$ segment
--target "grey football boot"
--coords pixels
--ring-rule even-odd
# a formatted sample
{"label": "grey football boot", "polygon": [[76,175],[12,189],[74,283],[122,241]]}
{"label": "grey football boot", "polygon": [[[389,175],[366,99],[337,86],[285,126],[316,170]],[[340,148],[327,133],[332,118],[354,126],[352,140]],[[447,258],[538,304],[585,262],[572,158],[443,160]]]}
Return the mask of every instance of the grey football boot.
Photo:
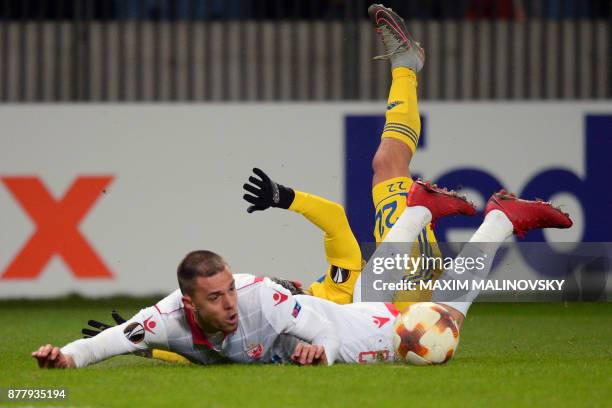
{"label": "grey football boot", "polygon": [[385,54],[375,57],[375,59],[387,59],[391,61],[392,68],[402,67],[406,67],[414,71],[415,73],[421,70],[425,61],[425,52],[418,42],[415,41],[407,29],[404,20],[396,13],[391,8],[387,8],[380,4],[373,4],[368,9],[368,13],[375,27],[376,32],[381,35],[384,48]]}

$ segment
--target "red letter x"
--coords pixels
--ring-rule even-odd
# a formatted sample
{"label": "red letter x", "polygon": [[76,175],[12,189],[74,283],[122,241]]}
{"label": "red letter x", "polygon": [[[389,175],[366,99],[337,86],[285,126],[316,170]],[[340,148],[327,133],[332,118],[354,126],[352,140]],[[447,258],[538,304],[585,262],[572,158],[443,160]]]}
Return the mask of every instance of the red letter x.
{"label": "red letter x", "polygon": [[1,279],[33,279],[38,277],[45,266],[54,254],[60,255],[77,278],[112,278],[112,274],[80,232],[78,225],[113,178],[108,175],[98,177],[78,177],[61,200],[57,201],[52,197],[42,182],[37,177],[5,177],[1,178],[7,188],[36,225],[37,229],[7,268],[2,275]]}

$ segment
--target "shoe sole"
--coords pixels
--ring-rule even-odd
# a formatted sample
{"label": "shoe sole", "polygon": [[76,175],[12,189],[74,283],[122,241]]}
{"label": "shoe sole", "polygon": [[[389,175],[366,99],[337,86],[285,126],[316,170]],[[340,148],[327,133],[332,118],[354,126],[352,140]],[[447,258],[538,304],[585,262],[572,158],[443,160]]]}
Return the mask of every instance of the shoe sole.
{"label": "shoe sole", "polygon": [[427,192],[441,194],[453,198],[457,198],[474,207],[474,204],[468,200],[465,196],[458,194],[456,191],[438,187],[436,184],[432,184],[427,181],[420,179],[414,182],[422,186]]}
{"label": "shoe sole", "polygon": [[[368,11],[377,31],[381,30],[380,29],[379,21],[382,20],[386,21],[386,25],[396,34],[396,39],[397,39],[405,44],[408,50],[415,48],[415,41],[407,29],[404,21],[401,17],[391,10],[381,6],[373,5]],[[378,15],[382,13],[386,15],[382,17]]]}
{"label": "shoe sole", "polygon": [[[525,203],[525,205],[542,205],[549,208],[549,209],[557,212],[561,215],[566,216],[569,222],[569,226],[558,226],[552,225],[549,227],[539,227],[542,228],[569,228],[574,224],[570,217],[568,213],[565,212],[558,207],[553,205],[549,202],[540,199],[532,200],[526,200],[519,198],[514,194],[503,191],[494,194],[492,198],[494,203],[503,210],[501,212],[510,211],[509,209],[504,208],[503,201],[513,201],[521,203]],[[523,238],[526,232],[525,230],[520,233],[516,232],[519,237]]]}

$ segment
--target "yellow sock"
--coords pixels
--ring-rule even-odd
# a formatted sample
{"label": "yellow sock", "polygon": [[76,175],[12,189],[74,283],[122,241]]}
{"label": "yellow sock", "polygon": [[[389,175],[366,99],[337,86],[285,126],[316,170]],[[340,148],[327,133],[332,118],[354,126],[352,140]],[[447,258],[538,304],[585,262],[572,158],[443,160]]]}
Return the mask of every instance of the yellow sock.
{"label": "yellow sock", "polygon": [[416,74],[410,69],[403,67],[399,67],[392,70],[392,82],[389,94],[385,126],[382,134],[382,138],[388,137],[396,139],[405,143],[414,154],[420,134],[421,126],[417,101],[417,81]]}
{"label": "yellow sock", "polygon": [[174,363],[187,364],[192,364],[189,360],[182,356],[178,354],[171,352],[163,350],[157,349],[152,349],[152,358],[157,359],[168,362]]}

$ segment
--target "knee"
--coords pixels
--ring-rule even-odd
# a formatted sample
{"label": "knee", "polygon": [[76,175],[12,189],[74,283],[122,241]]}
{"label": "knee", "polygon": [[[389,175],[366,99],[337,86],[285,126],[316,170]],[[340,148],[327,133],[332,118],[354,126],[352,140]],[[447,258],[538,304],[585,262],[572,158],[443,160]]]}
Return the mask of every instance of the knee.
{"label": "knee", "polygon": [[389,154],[379,149],[375,154],[372,160],[372,169],[375,174],[384,172],[390,167],[388,158]]}
{"label": "knee", "polygon": [[378,149],[372,161],[372,167],[374,174],[381,175],[388,175],[389,178],[404,175],[408,170],[408,158],[401,154],[402,153],[391,149]]}

